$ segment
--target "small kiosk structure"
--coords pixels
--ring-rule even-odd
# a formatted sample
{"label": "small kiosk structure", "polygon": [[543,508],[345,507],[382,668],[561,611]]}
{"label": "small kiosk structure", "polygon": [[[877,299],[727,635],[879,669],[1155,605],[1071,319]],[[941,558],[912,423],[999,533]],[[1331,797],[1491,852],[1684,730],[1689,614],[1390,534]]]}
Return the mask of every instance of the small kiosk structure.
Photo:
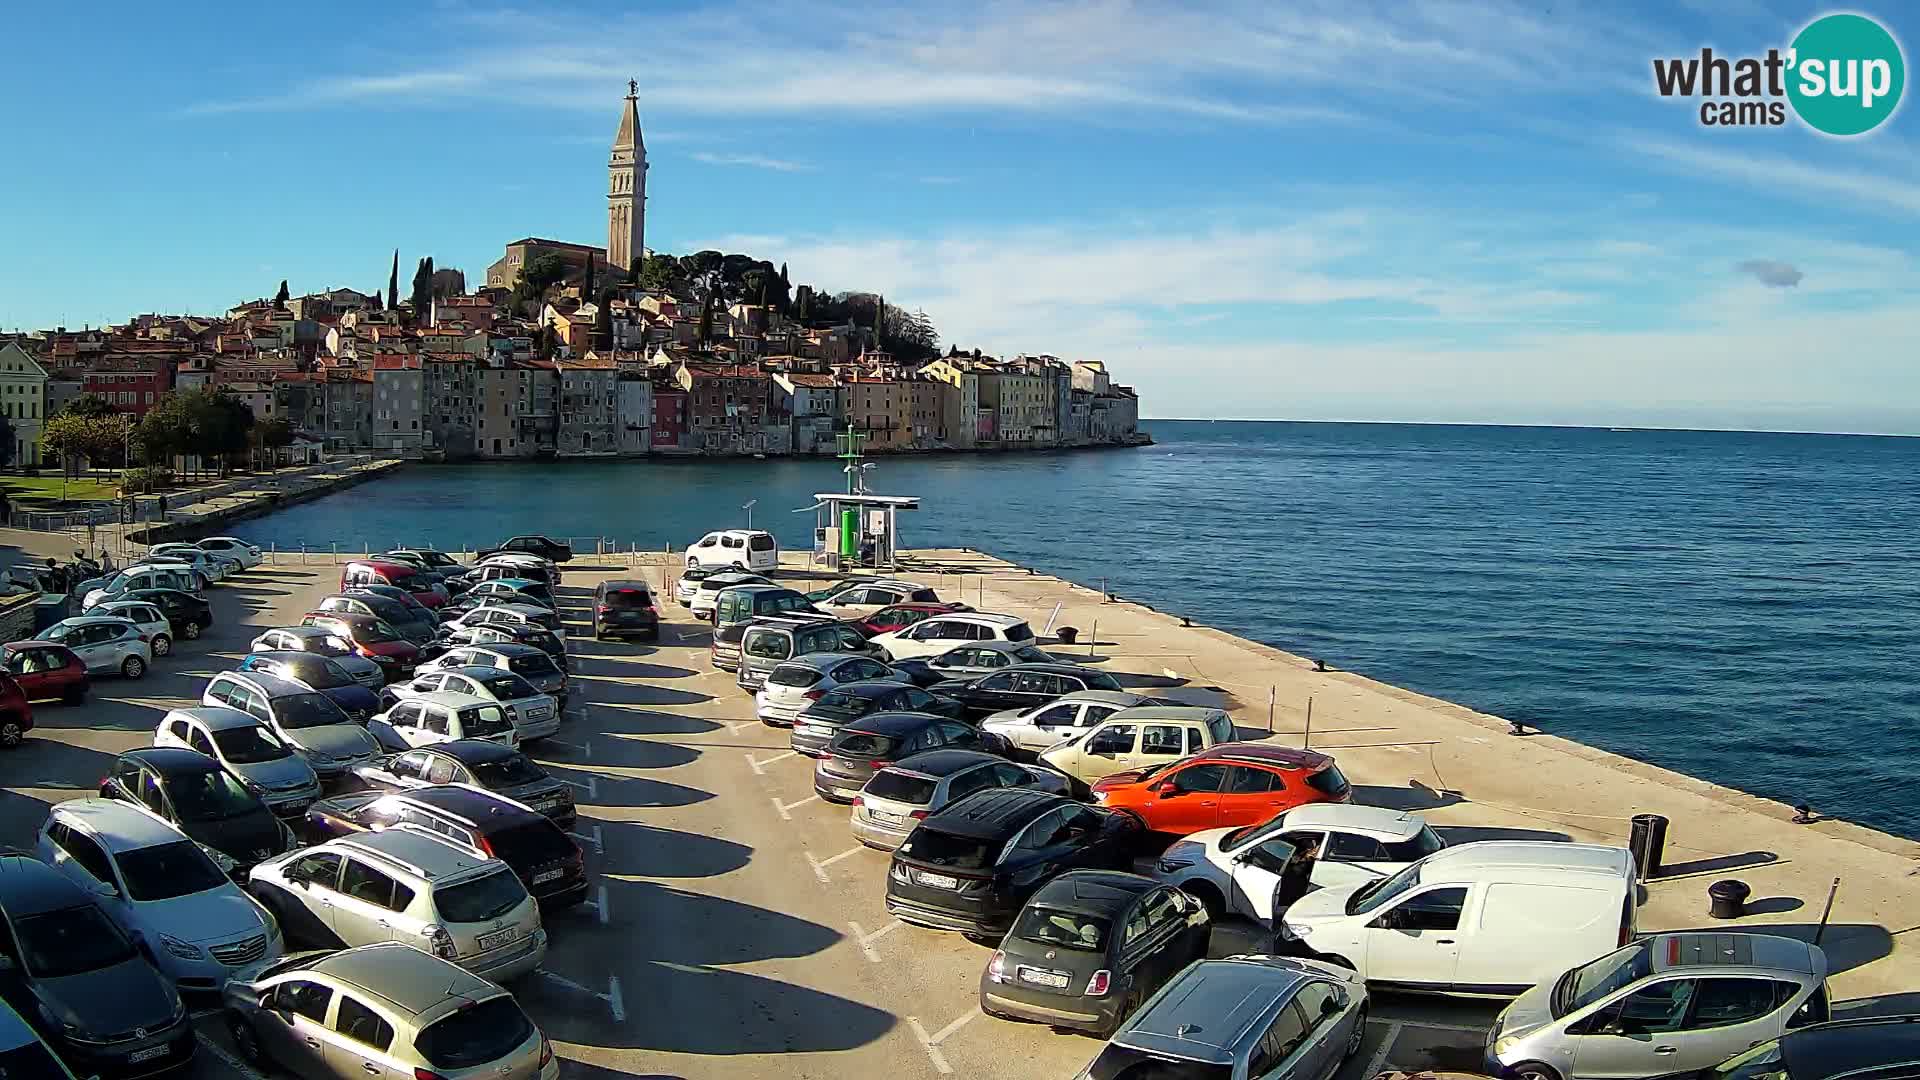
{"label": "small kiosk structure", "polygon": [[849,425],[847,431],[837,436],[848,481],[846,493],[815,493],[813,510],[816,514],[813,563],[842,571],[863,568],[890,570],[897,568],[898,512],[918,510],[920,503],[919,497],[870,494],[866,489],[862,445],[867,437]]}

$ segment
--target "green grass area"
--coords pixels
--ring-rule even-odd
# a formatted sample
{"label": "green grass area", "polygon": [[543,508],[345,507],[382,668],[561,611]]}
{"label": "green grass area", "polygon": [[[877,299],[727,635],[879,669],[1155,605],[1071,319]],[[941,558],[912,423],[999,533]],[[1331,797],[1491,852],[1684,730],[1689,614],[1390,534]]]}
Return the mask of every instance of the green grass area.
{"label": "green grass area", "polygon": [[[23,506],[58,503],[62,498],[63,480],[57,472],[34,477],[11,475],[0,475],[0,486],[15,504]],[[80,476],[65,481],[65,498],[72,502],[116,499],[119,493],[117,482],[113,480],[97,480],[87,476]]]}

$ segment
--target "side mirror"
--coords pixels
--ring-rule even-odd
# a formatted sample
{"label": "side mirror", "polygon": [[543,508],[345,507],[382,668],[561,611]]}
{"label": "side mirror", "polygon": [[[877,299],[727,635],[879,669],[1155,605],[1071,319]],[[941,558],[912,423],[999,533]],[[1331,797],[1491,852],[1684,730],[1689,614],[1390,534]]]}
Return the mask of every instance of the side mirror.
{"label": "side mirror", "polygon": [[103,898],[118,898],[119,890],[113,884],[95,880],[92,886],[92,891],[95,896]]}
{"label": "side mirror", "polygon": [[1346,1006],[1345,996],[1336,996],[1328,999],[1324,1002],[1321,1011],[1322,1016],[1330,1016],[1341,1012]]}
{"label": "side mirror", "polygon": [[273,996],[271,992],[259,994],[258,1003],[260,1008],[272,1011],[274,1007],[272,1003]]}

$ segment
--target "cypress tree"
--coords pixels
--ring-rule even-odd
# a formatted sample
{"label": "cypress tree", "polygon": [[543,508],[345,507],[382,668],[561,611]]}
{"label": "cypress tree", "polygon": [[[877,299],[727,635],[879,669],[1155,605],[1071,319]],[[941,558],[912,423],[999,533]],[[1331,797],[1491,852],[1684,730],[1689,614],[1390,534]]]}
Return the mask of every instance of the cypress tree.
{"label": "cypress tree", "polygon": [[397,309],[398,297],[397,289],[398,279],[398,252],[396,247],[394,251],[386,299],[386,310],[392,310]]}
{"label": "cypress tree", "polygon": [[595,264],[593,257],[589,252],[586,265],[584,285],[582,292],[582,300],[590,300],[594,295]]}

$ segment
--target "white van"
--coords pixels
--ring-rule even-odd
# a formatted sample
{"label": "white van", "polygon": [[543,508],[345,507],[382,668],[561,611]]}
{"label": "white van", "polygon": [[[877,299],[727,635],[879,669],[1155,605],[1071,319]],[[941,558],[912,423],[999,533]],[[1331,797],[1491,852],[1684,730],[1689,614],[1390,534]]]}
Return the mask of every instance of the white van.
{"label": "white van", "polygon": [[770,532],[759,530],[736,530],[710,532],[686,550],[685,568],[728,566],[750,571],[770,571],[777,568],[779,555],[777,542]]}
{"label": "white van", "polygon": [[1308,894],[1286,907],[1277,933],[1282,942],[1355,969],[1370,985],[1469,994],[1517,994],[1628,943],[1635,935],[1636,875],[1630,851],[1617,847],[1536,841],[1481,841],[1440,850],[1375,883],[1326,888]]}

